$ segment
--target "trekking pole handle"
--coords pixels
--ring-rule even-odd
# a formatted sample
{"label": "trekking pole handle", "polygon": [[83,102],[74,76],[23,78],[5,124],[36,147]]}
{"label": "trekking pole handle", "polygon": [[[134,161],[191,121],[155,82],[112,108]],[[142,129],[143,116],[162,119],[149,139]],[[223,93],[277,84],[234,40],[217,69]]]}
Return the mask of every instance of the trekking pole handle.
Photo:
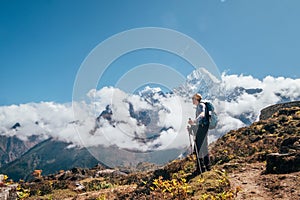
{"label": "trekking pole handle", "polygon": [[[187,126],[188,129],[192,127],[191,126],[189,123]],[[189,118],[189,122],[191,119],[192,118]]]}

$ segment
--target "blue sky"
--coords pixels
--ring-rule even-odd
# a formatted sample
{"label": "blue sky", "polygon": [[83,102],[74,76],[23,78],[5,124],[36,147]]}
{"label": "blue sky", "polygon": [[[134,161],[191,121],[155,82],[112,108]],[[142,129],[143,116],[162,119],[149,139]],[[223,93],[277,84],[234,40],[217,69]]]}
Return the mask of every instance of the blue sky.
{"label": "blue sky", "polygon": [[[0,0],[0,105],[5,105],[44,101],[67,102],[72,101],[72,90],[77,71],[85,58],[96,45],[113,35],[129,29],[143,27],[161,27],[173,29],[192,37],[204,47],[216,63],[221,72],[226,71],[230,74],[240,74],[251,75],[261,79],[268,75],[299,78],[300,28],[299,24],[300,14],[299,10],[300,1],[294,0],[285,1],[275,0],[253,0],[249,1],[231,0],[165,1],[144,1],[136,0],[120,1],[48,0],[29,0],[25,1],[5,0]],[[176,66],[186,64],[173,56],[153,51],[147,52],[139,52],[134,56],[128,55],[127,59],[120,58],[115,64],[126,65],[127,69],[138,64],[154,61]],[[112,76],[99,85],[110,85],[114,83],[114,77]],[[123,73],[116,66],[112,73],[117,74]],[[191,71],[187,66],[186,75]]]}

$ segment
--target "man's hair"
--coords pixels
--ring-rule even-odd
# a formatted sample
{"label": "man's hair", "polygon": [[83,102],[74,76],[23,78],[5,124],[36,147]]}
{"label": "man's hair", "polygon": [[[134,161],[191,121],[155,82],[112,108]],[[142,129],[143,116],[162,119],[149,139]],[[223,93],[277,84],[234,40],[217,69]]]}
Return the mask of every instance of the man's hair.
{"label": "man's hair", "polygon": [[194,94],[193,98],[194,98],[200,102],[202,98],[202,97],[199,93],[195,93],[197,94]]}

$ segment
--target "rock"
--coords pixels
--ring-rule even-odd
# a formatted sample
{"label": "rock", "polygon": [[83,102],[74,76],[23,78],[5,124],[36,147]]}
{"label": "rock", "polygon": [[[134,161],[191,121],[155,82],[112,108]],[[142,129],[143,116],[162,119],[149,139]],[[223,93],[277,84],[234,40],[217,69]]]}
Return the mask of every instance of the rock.
{"label": "rock", "polygon": [[283,140],[280,147],[280,153],[290,153],[292,151],[296,151],[300,152],[300,149],[298,144],[300,140],[300,136],[295,136],[293,137],[289,137]]}
{"label": "rock", "polygon": [[274,174],[289,173],[299,171],[300,171],[300,153],[278,154],[280,153],[272,153],[267,155],[266,173],[276,173]]}
{"label": "rock", "polygon": [[0,199],[3,200],[7,200],[9,196],[9,190],[11,189],[7,188],[1,188],[0,193]]}
{"label": "rock", "polygon": [[0,183],[3,183],[5,180],[5,175],[4,174],[0,174]]}
{"label": "rock", "polygon": [[11,128],[12,130],[14,130],[12,129],[17,130],[17,128],[21,127],[21,124],[18,122],[14,124]]}
{"label": "rock", "polygon": [[17,184],[13,184],[3,187],[0,188],[0,200],[16,200],[17,198],[16,190],[17,186]]}
{"label": "rock", "polygon": [[259,117],[260,120],[266,120],[272,117],[272,115],[278,111],[279,109],[284,108],[296,107],[300,107],[300,101],[295,101],[291,102],[285,103],[273,105],[265,108],[261,110],[261,113]]}
{"label": "rock", "polygon": [[118,170],[114,169],[105,169],[103,170],[97,171],[95,175],[95,177],[104,176],[110,175],[121,176],[127,176],[127,174]]}
{"label": "rock", "polygon": [[75,187],[74,191],[78,192],[82,193],[80,192],[85,192],[86,190],[85,186],[80,183],[76,183],[75,186],[76,184],[76,189]]}

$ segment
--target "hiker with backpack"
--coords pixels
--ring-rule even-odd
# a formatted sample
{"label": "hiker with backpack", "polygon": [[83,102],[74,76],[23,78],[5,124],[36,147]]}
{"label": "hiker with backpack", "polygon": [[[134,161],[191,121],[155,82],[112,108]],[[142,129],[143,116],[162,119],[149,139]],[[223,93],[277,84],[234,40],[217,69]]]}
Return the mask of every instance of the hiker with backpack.
{"label": "hiker with backpack", "polygon": [[191,127],[189,129],[189,134],[194,133],[195,137],[194,150],[195,155],[196,153],[197,161],[197,170],[194,172],[198,174],[208,170],[209,172],[210,168],[210,163],[208,151],[208,146],[207,135],[210,124],[209,114],[209,110],[208,107],[205,102],[202,102],[202,97],[201,95],[197,93],[197,94],[193,95],[192,100],[194,106],[195,104],[196,108],[196,116],[194,120],[190,119],[189,119],[188,123]]}

